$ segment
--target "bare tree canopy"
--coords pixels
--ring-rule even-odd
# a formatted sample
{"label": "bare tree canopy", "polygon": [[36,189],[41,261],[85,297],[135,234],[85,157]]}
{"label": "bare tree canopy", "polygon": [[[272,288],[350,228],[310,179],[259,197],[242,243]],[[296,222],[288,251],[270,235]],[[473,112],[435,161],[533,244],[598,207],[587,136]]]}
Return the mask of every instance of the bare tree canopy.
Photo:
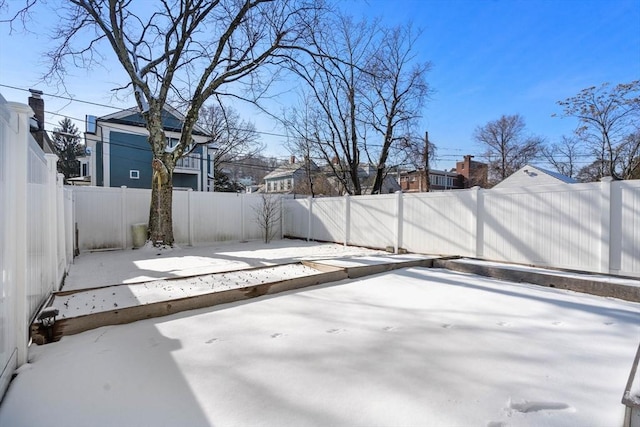
{"label": "bare tree canopy", "polygon": [[380,47],[375,51],[367,66],[367,83],[364,94],[366,101],[364,105],[366,112],[366,123],[373,128],[382,140],[377,160],[377,171],[373,186],[372,192],[376,194],[380,192],[386,172],[386,164],[392,148],[405,147],[414,141],[410,136],[417,121],[421,116],[422,109],[431,91],[426,81],[426,74],[431,68],[430,62],[417,62],[414,53],[419,34],[414,32],[410,24],[382,30]]}
{"label": "bare tree canopy", "polygon": [[540,152],[543,140],[539,137],[526,135],[526,123],[523,117],[517,114],[507,116],[503,115],[497,120],[492,121],[481,127],[475,128],[474,139],[484,146],[489,168],[489,184],[494,185],[506,178],[529,162]]}
{"label": "bare tree canopy", "polygon": [[569,177],[574,178],[578,172],[578,165],[581,157],[583,157],[583,150],[581,142],[575,138],[563,136],[561,141],[542,148],[542,153],[544,157],[553,167],[557,172]]}
{"label": "bare tree canopy", "polygon": [[426,76],[431,64],[417,60],[414,53],[419,34],[412,31],[411,26],[384,28],[379,21],[355,20],[345,15],[334,15],[330,24],[315,32],[311,40],[312,49],[317,53],[306,60],[290,61],[290,69],[303,80],[307,88],[302,97],[301,107],[291,109],[285,116],[284,123],[290,133],[303,145],[304,151],[314,153],[326,163],[344,191],[351,194],[362,194],[362,184],[359,169],[363,159],[377,167],[371,192],[379,192],[388,169],[387,161],[392,155],[406,150],[407,144],[417,140],[410,137],[429,94]]}
{"label": "bare tree canopy", "polygon": [[290,69],[303,80],[308,90],[302,103],[310,106],[303,111],[293,111],[285,124],[289,127],[298,125],[297,134],[307,133],[303,138],[316,144],[316,149],[325,162],[331,166],[334,175],[346,192],[353,194],[361,194],[360,178],[358,172],[363,144],[362,120],[358,110],[358,97],[365,83],[365,75],[364,68],[374,44],[374,38],[378,29],[376,24],[371,24],[365,21],[355,22],[350,18],[342,16],[334,16],[330,23],[313,34],[310,40],[313,51],[319,54],[308,57],[306,61],[291,61]]}
{"label": "bare tree canopy", "polygon": [[576,95],[558,103],[564,109],[563,116],[572,117],[579,119],[579,126],[576,131],[577,136],[586,143],[596,159],[595,165],[599,168],[597,179],[609,175],[616,179],[630,179],[636,172],[640,166],[640,146],[637,135],[640,131],[640,79],[629,83],[622,83],[612,87],[606,83],[598,87],[586,88]]}
{"label": "bare tree canopy", "polygon": [[254,124],[241,118],[238,112],[233,107],[223,107],[218,104],[205,105],[201,110],[198,124],[210,135],[210,141],[216,146],[216,153],[214,161],[214,170],[219,171],[224,164],[234,162],[242,158],[253,157],[259,154],[264,147],[260,142],[260,137],[255,128]]}
{"label": "bare tree canopy", "polygon": [[[138,107],[146,122],[153,159],[154,174],[149,222],[150,238],[155,244],[173,245],[172,202],[172,176],[176,161],[192,147],[192,132],[205,102],[212,97],[228,94],[252,98],[261,93],[270,79],[260,72],[280,63],[283,53],[299,47],[318,22],[322,0],[165,0],[153,2],[136,2],[125,0],[71,0],[55,5],[60,19],[54,35],[57,45],[48,55],[51,66],[47,76],[64,80],[68,67],[91,67],[95,64],[116,59],[128,77],[119,89],[132,90]],[[171,149],[167,147],[162,120],[162,109],[169,101],[184,112],[180,142]],[[29,1],[28,8],[35,4]]]}

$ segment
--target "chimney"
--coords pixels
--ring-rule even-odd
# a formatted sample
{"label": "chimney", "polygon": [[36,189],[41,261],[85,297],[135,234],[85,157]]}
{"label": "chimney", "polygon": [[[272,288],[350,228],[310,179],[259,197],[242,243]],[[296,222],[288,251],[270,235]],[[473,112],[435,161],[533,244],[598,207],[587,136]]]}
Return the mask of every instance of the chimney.
{"label": "chimney", "polygon": [[28,103],[34,112],[34,116],[38,123],[38,130],[32,133],[39,146],[44,149],[44,101],[42,97],[43,92],[39,90],[33,89],[29,89],[31,95],[28,99]]}

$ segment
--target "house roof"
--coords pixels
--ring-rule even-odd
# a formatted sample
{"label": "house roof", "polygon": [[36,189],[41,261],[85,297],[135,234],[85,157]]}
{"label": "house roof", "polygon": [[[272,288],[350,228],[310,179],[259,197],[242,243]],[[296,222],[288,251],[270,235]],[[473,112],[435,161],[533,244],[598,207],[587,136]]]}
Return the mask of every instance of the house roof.
{"label": "house roof", "polygon": [[535,185],[556,184],[561,183],[572,184],[577,182],[576,180],[567,176],[529,164],[527,164],[499,183],[492,188],[506,188],[521,187]]}
{"label": "house roof", "polygon": [[[298,170],[303,169],[305,165],[303,161],[299,163],[290,163],[279,167],[265,176],[264,180],[283,178],[293,176]],[[311,160],[311,169],[315,171],[319,169],[315,163]]]}
{"label": "house roof", "polygon": [[572,178],[565,175],[563,175],[557,172],[552,171],[535,166],[531,166],[531,167],[536,169],[561,181],[567,183],[577,183],[578,181]]}
{"label": "house roof", "polygon": [[[137,107],[131,107],[133,108],[124,109],[105,116],[99,117],[98,120],[108,122],[124,124],[136,126],[145,126],[145,121]],[[163,108],[163,123],[164,129],[177,132],[181,132],[181,125],[185,118],[183,114],[173,107],[167,104]],[[196,124],[193,129],[192,133],[196,135],[206,136],[210,135],[202,127]]]}

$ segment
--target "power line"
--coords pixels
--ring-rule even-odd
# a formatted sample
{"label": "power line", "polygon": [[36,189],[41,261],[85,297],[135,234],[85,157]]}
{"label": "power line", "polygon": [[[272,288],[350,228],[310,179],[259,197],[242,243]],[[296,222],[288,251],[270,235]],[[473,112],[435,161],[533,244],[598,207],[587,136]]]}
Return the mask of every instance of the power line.
{"label": "power line", "polygon": [[[117,110],[121,110],[122,108],[100,103],[89,101],[82,100],[77,98],[68,97],[60,95],[52,94],[43,92],[42,95],[50,96],[51,97],[80,103],[97,106],[109,108]],[[4,87],[25,92],[29,92],[29,89],[26,89],[10,85],[0,84],[0,87]]]}
{"label": "power line", "polygon": [[[104,107],[116,110],[126,110],[126,108],[116,107],[111,105],[89,101],[86,101],[81,99],[69,97],[48,93],[43,93],[43,95],[55,98],[92,105]],[[273,132],[259,131],[255,129],[250,129],[234,127],[229,127],[231,131],[251,132],[262,135],[287,139],[296,138],[286,134]],[[86,118],[80,118],[58,113],[59,112],[45,111],[49,114],[69,118],[80,122],[84,122]],[[5,87],[26,92],[30,90],[10,85],[0,84],[0,87]],[[366,146],[370,148],[382,148],[383,144],[367,143]],[[467,150],[452,148],[441,148],[442,150],[463,152]],[[323,141],[317,140],[308,140],[311,142],[318,144],[324,144]]]}
{"label": "power line", "polygon": [[[126,108],[116,107],[111,105],[70,97],[48,93],[43,93],[42,95],[74,102],[103,107],[118,110],[126,110]],[[253,129],[246,129],[234,127],[229,127],[230,130],[237,131],[252,132],[259,135],[265,135],[275,137],[284,138],[288,140],[292,136],[273,132],[260,131]],[[101,142],[105,144],[111,144],[115,146],[121,146],[144,151],[150,151],[148,148],[131,146],[125,142],[105,141]],[[459,158],[459,155],[453,154],[441,154],[435,157],[435,161],[445,161]],[[70,118],[83,123],[85,119],[83,119],[50,111],[45,112],[52,115]],[[4,87],[29,93],[29,89],[22,88],[10,85],[0,84],[0,87]],[[489,162],[491,160],[491,156],[484,154],[473,154],[474,157],[483,159]],[[466,150],[455,148],[448,148],[442,147],[438,150],[453,152],[461,152]],[[136,132],[130,130],[126,133],[130,134],[148,137],[147,133],[141,132]],[[530,159],[548,162],[547,158],[541,155],[537,155]],[[383,148],[382,144],[367,143],[366,146],[372,148]],[[201,158],[192,154],[188,154],[181,157],[186,158],[200,159]],[[580,154],[575,157],[592,158],[590,154]],[[591,164],[590,160],[589,161],[573,162],[576,164]],[[323,144],[323,142],[318,140],[314,140],[310,142],[318,144]],[[325,159],[319,157],[315,159],[324,161]],[[271,170],[267,165],[263,170]],[[281,158],[286,158],[286,156],[279,156]],[[47,122],[48,124],[53,125],[52,123]],[[273,157],[278,158],[278,155]],[[255,165],[257,167],[264,167]]]}

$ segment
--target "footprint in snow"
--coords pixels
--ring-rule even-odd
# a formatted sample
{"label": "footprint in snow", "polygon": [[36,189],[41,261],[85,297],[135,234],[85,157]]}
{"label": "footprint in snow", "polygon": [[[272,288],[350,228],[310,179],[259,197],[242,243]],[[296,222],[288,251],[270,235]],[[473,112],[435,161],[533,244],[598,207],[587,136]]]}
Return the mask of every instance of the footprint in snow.
{"label": "footprint in snow", "polygon": [[271,338],[279,338],[285,336],[285,334],[281,333],[275,333],[271,335]]}
{"label": "footprint in snow", "polygon": [[453,328],[454,325],[452,324],[442,324],[441,327],[447,329]]}
{"label": "footprint in snow", "polygon": [[341,333],[347,331],[344,329],[337,329],[333,328],[335,329],[330,329],[325,332],[327,333],[336,334]]}
{"label": "footprint in snow", "polygon": [[211,339],[210,339],[205,342],[206,344],[210,344],[218,340],[218,338],[213,338]]}
{"label": "footprint in snow", "polygon": [[615,323],[611,321],[606,321],[608,322],[604,322],[603,324],[608,326],[612,325],[616,324]]}
{"label": "footprint in snow", "polygon": [[521,402],[517,402],[509,401],[508,409],[514,410],[521,413],[527,413],[544,411],[548,411],[555,410],[553,411],[566,410],[573,410],[574,408],[567,404],[562,402],[540,401],[530,401],[524,400]]}
{"label": "footprint in snow", "polygon": [[492,421],[488,423],[486,427],[506,427],[507,425],[506,423],[499,421]]}
{"label": "footprint in snow", "polygon": [[498,322],[497,325],[505,327],[511,326],[511,323],[502,321],[500,322]]}
{"label": "footprint in snow", "polygon": [[552,322],[552,325],[557,326],[559,326],[563,324],[564,323],[560,321],[559,321]]}
{"label": "footprint in snow", "polygon": [[397,330],[397,327],[391,326],[387,326],[382,328],[384,331],[388,331],[389,332]]}

